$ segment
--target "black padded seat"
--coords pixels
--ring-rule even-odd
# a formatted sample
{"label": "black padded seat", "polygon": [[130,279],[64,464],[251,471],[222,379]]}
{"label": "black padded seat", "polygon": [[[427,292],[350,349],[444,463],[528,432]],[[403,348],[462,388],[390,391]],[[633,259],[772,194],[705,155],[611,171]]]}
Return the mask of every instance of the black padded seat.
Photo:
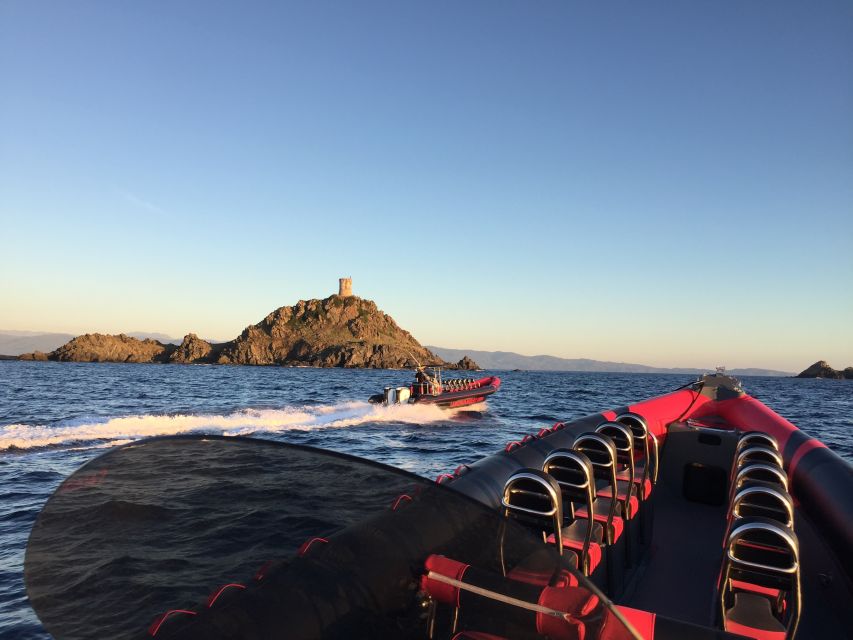
{"label": "black padded seat", "polygon": [[[506,480],[501,503],[504,518],[512,519],[527,527],[538,536],[542,536],[543,543],[551,537],[556,545],[558,554],[575,569],[578,567],[578,551],[568,547],[562,542],[563,514],[562,494],[560,486],[554,478],[540,470],[527,468],[517,471]],[[528,582],[521,575],[538,576],[538,580],[555,566],[553,554],[544,550],[540,553],[534,554],[516,567],[503,566],[504,575]],[[502,551],[501,555],[502,563],[507,561]],[[540,555],[542,562],[540,567],[538,560]],[[518,575],[511,575],[514,569]]]}
{"label": "black padded seat", "polygon": [[[562,534],[564,538],[575,541],[583,541],[586,536],[590,521],[586,519],[578,518],[570,525],[562,529]],[[591,538],[592,542],[599,544],[604,544],[604,527],[602,523],[598,521],[593,521],[592,527]]]}
{"label": "black padded seat", "polygon": [[[635,484],[630,496],[630,502],[628,499],[628,482],[617,481],[617,512],[629,520],[633,519],[638,513],[640,506]],[[600,504],[599,509],[606,512],[609,507],[609,503],[612,497],[612,492],[611,487],[607,481],[596,481],[597,497],[596,505]]]}
{"label": "black padded seat", "polygon": [[732,632],[742,632],[752,635],[748,632],[756,630],[762,632],[761,638],[766,638],[765,632],[780,634],[779,638],[784,638],[786,633],[786,627],[774,616],[770,601],[766,596],[748,592],[736,592],[734,596],[734,606],[726,611],[726,630]]}
{"label": "black padded seat", "polygon": [[[590,536],[591,543],[588,549],[587,567],[582,568],[583,574],[591,576],[602,562],[604,544],[604,526],[601,522],[593,521]],[[576,553],[582,553],[590,522],[588,519],[578,518],[570,525],[562,529],[561,533],[564,546],[572,550]]]}
{"label": "black padded seat", "polygon": [[801,609],[799,543],[793,530],[770,518],[755,516],[733,520],[727,539],[718,588],[719,604],[718,611],[726,631],[764,640],[792,638],[796,635]]}

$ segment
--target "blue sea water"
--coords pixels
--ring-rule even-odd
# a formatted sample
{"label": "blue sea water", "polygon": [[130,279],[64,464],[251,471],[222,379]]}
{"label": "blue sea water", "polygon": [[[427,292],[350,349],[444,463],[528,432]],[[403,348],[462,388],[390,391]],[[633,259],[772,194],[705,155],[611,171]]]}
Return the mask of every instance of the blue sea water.
{"label": "blue sea water", "polygon": [[[499,372],[504,384],[486,405],[452,413],[424,406],[381,407],[367,404],[364,399],[386,386],[406,383],[410,374],[404,371],[241,367],[21,362],[0,360],[0,638],[47,638],[27,602],[22,583],[23,554],[29,530],[45,501],[62,480],[89,459],[122,442],[148,436],[197,432],[255,436],[333,449],[379,461],[431,477],[498,451],[506,443],[551,424],[665,393],[692,380],[686,375],[535,372]],[[746,391],[853,462],[853,381],[752,377],[743,380]]]}

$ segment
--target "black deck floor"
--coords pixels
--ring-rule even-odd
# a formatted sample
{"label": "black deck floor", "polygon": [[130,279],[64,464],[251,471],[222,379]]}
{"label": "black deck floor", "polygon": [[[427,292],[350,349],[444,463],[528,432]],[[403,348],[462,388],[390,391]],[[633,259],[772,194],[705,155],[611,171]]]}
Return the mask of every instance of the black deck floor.
{"label": "black deck floor", "polygon": [[726,522],[724,509],[688,501],[682,498],[680,490],[676,491],[664,482],[659,482],[654,489],[654,521],[652,543],[646,551],[638,569],[622,597],[616,603],[696,624],[713,626],[716,584],[722,561],[722,543]]}

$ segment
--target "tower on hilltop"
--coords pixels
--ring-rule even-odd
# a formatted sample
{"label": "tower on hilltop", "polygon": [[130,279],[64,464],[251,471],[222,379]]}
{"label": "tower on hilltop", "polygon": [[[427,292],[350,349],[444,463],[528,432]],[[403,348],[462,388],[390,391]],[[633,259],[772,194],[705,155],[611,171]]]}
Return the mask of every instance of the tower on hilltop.
{"label": "tower on hilltop", "polygon": [[348,277],[344,278],[339,278],[339,291],[338,295],[341,297],[348,297],[352,296],[352,277]]}

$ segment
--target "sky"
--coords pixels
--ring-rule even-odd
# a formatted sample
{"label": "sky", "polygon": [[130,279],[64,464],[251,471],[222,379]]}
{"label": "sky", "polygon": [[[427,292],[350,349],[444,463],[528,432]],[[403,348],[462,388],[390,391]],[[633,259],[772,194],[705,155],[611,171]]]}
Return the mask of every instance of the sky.
{"label": "sky", "polygon": [[0,4],[0,329],[81,332],[153,331],[228,340],[278,307],[335,293],[339,276],[352,276],[355,294],[374,300],[424,344],[677,366],[752,366],[797,371],[822,358],[837,368],[853,365],[853,6],[849,1],[656,2],[391,1],[379,2],[55,1],[8,0]]}

